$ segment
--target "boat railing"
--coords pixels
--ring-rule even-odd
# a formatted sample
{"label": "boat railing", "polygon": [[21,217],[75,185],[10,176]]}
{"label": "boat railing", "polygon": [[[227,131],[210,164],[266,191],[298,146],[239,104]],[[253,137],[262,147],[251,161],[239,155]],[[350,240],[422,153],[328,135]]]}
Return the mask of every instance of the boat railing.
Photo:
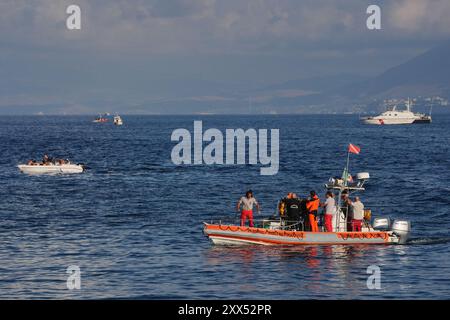
{"label": "boat railing", "polygon": [[[289,230],[304,231],[305,227],[304,222],[300,220],[298,221],[292,221],[281,218],[268,217],[264,218],[254,219],[253,220],[254,227],[259,228],[270,229],[285,230]],[[229,225],[240,225],[241,221],[240,218],[234,217],[224,217],[222,218],[211,219],[209,222],[210,224]],[[248,226],[248,221],[246,221],[245,225]]]}

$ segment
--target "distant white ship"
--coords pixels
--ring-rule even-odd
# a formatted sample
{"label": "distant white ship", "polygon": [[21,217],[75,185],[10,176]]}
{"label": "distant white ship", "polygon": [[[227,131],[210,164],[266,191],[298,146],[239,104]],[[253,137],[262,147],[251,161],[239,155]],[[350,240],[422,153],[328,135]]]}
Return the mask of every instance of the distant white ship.
{"label": "distant white ship", "polygon": [[411,110],[411,106],[412,104],[410,100],[408,100],[405,105],[406,105],[406,109],[402,110],[397,110],[397,107],[395,106],[390,110],[386,111],[381,114],[377,116],[369,117],[365,117],[361,119],[364,123],[368,124],[385,125],[404,124],[423,123],[432,123],[431,115],[427,115],[419,113],[413,113]]}
{"label": "distant white ship", "polygon": [[121,117],[118,115],[117,114],[114,118],[114,124],[119,126],[123,125],[123,121]]}

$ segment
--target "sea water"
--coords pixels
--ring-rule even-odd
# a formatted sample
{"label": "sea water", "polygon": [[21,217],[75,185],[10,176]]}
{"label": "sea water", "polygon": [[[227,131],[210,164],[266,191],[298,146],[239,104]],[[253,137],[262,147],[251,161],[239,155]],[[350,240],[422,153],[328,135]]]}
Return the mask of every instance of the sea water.
{"label": "sea water", "polygon": [[[0,118],[0,195],[0,298],[100,298],[134,298],[138,299],[185,298],[343,299],[348,298],[364,299],[417,298],[449,299],[450,293],[450,235],[450,117],[435,115],[432,125],[386,126],[361,125],[356,116],[273,115],[269,116],[123,116],[124,125],[94,124],[90,116],[8,116]],[[368,171],[372,175],[361,198],[374,215],[411,220],[413,232],[409,244],[401,246],[214,247],[202,233],[202,222],[222,217],[234,218],[236,201],[250,188],[262,207],[262,217],[275,214],[277,201],[290,191],[304,197],[313,189],[323,198],[323,185],[329,177],[342,175],[348,142],[361,146],[361,154],[350,156],[350,173]],[[170,137],[174,129],[190,127],[195,120],[202,120],[204,126],[224,131],[228,128],[280,129],[279,172],[272,176],[260,176],[259,165],[197,165],[175,166],[171,160],[171,151],[175,144]],[[16,165],[32,158],[38,159],[45,153],[87,164],[87,171],[79,175],[30,176],[19,173]],[[80,271],[80,289],[68,290],[68,266],[78,266]],[[372,266],[380,267],[380,289],[370,289],[366,283]]]}

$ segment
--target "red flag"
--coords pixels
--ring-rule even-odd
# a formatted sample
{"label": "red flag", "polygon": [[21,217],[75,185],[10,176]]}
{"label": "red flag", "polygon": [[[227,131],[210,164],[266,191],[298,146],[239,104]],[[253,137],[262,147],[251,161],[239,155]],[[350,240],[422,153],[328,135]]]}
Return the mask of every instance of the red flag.
{"label": "red flag", "polygon": [[360,152],[360,148],[358,146],[351,144],[349,144],[348,151],[348,152],[356,154],[359,154]]}

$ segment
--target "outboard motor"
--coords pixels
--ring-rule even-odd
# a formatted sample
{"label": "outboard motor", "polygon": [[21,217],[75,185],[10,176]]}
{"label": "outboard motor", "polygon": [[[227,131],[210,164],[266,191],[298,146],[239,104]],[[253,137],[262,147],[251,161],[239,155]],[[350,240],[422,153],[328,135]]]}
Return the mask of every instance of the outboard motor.
{"label": "outboard motor", "polygon": [[377,230],[378,231],[389,231],[391,226],[391,223],[390,218],[386,217],[381,217],[379,218],[375,218],[373,222],[373,229]]}
{"label": "outboard motor", "polygon": [[359,172],[361,173],[357,173],[356,178],[358,181],[356,185],[358,187],[362,188],[364,185],[366,181],[370,179],[370,174],[367,172]]}
{"label": "outboard motor", "polygon": [[399,238],[399,244],[405,244],[409,238],[411,230],[411,225],[409,221],[403,220],[395,220],[392,226],[392,232],[398,236]]}
{"label": "outboard motor", "polygon": [[370,179],[370,174],[367,172],[361,172],[356,175],[357,180],[366,180]]}

